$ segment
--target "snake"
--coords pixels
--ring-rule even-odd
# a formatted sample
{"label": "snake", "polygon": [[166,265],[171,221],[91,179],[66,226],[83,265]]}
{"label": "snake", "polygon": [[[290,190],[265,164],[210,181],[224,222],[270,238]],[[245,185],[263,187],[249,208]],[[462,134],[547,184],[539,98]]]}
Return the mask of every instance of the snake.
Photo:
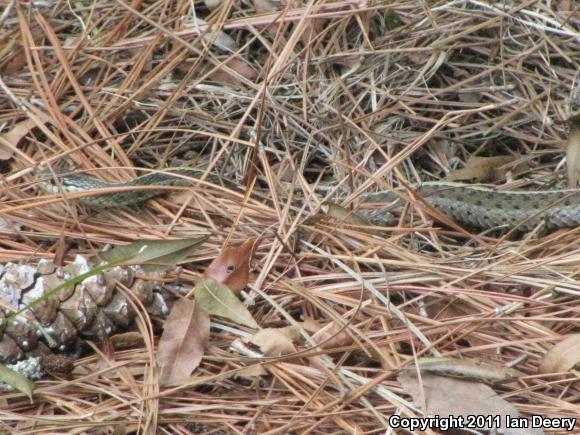
{"label": "snake", "polygon": [[[159,196],[167,192],[162,186],[190,186],[194,183],[192,179],[198,180],[202,178],[206,171],[202,168],[172,168],[164,171],[152,172],[124,182],[112,182],[103,180],[94,176],[64,168],[48,168],[38,172],[37,177],[43,190],[55,194],[95,191],[95,195],[79,197],[79,204],[93,208],[102,209],[114,207],[124,207],[138,205],[149,199]],[[220,179],[216,174],[210,172],[204,180],[219,185]],[[161,189],[152,189],[151,186],[159,186]],[[234,183],[226,183],[231,188]]]}
{"label": "snake", "polygon": [[[522,231],[528,231],[542,224],[548,231],[566,227],[575,227],[580,225],[580,189],[574,189],[530,191],[524,190],[500,190],[484,186],[442,181],[434,181],[411,187],[411,191],[401,188],[360,195],[360,203],[383,206],[387,204],[400,205],[404,199],[415,197],[463,225],[483,229],[489,229],[500,227]],[[154,172],[123,182],[113,182],[105,181],[93,176],[64,169],[50,169],[39,173],[42,188],[50,193],[95,191],[94,195],[80,197],[79,201],[82,205],[97,208],[122,207],[136,205],[167,192],[162,186],[189,186],[207,172],[199,168],[173,168],[162,171]],[[213,183],[219,183],[220,179],[216,174],[208,173],[206,180]],[[228,187],[240,187],[232,183],[227,183]],[[152,189],[158,185],[159,189]]]}

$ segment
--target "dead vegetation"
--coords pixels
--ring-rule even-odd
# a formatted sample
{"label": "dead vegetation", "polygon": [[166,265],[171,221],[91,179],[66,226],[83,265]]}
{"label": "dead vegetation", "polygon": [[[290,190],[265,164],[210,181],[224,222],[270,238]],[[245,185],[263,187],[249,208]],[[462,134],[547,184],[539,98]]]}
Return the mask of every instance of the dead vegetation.
{"label": "dead vegetation", "polygon": [[[325,199],[355,209],[359,193],[444,178],[491,182],[510,189],[566,187],[567,118],[578,109],[574,94],[580,68],[579,8],[570,1],[487,2],[472,0],[425,2],[288,2],[101,1],[12,1],[0,6],[0,147],[2,185],[0,261],[26,262],[44,258],[71,260],[76,253],[91,254],[108,245],[138,240],[184,237],[212,231],[212,238],[190,258],[176,278],[191,288],[223,245],[260,237],[249,291],[255,302],[248,308],[261,328],[295,327],[263,334],[257,342],[239,343],[254,331],[214,317],[208,347],[198,368],[182,383],[160,386],[155,356],[160,319],[136,321],[145,344],[112,353],[95,352],[77,360],[72,380],[48,378],[38,382],[33,404],[21,393],[5,393],[0,400],[0,431],[8,433],[382,433],[390,414],[422,415],[397,379],[397,371],[420,357],[478,358],[499,368],[513,363],[525,377],[493,384],[493,390],[524,416],[570,417],[579,415],[578,372],[552,354],[554,369],[537,370],[548,349],[579,332],[579,228],[543,234],[539,231],[514,240],[495,233],[478,234],[439,224],[421,207],[404,209],[396,226],[369,231],[355,222],[348,226],[329,218],[314,219]],[[139,209],[86,210],[75,206],[74,198],[42,193],[33,174],[39,164],[80,168],[109,180],[126,180],[146,169],[201,165],[247,187],[243,193],[217,185],[173,188],[171,196],[154,200]],[[574,365],[580,352],[576,339],[565,358]],[[486,162],[480,158],[502,156],[501,171]]]}

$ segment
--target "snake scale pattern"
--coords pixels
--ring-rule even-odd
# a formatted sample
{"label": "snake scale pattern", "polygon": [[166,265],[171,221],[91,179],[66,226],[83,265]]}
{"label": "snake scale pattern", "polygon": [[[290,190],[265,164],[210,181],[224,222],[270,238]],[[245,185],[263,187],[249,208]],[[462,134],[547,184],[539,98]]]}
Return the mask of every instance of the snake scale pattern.
{"label": "snake scale pattern", "polygon": [[[499,227],[515,228],[519,231],[527,231],[542,223],[549,230],[580,225],[580,190],[506,191],[466,184],[446,182],[430,182],[414,188],[417,199],[422,199],[429,205],[463,225],[484,229]],[[42,184],[44,189],[52,193],[67,192],[82,192],[91,190],[116,188],[118,190],[83,197],[78,200],[83,205],[100,208],[136,205],[148,199],[164,193],[167,189],[140,189],[149,186],[185,186],[193,184],[191,178],[199,179],[204,173],[204,169],[186,168],[175,168],[167,171],[150,173],[127,182],[107,182],[85,174],[61,170],[44,171]],[[384,205],[397,202],[402,205],[401,198],[412,196],[404,188],[361,195],[360,203]],[[209,174],[205,180],[219,184],[219,178],[213,174]]]}
{"label": "snake scale pattern", "polygon": [[[463,225],[484,229],[488,229],[502,226],[511,229],[516,228],[520,231],[528,231],[540,224],[544,224],[546,229],[551,230],[567,227],[574,227],[580,225],[580,190],[514,191],[503,191],[474,185],[446,182],[430,182],[415,188],[416,195],[428,204]],[[388,203],[399,199],[401,192],[393,191],[385,191],[366,195],[361,199],[365,202],[382,203]]]}

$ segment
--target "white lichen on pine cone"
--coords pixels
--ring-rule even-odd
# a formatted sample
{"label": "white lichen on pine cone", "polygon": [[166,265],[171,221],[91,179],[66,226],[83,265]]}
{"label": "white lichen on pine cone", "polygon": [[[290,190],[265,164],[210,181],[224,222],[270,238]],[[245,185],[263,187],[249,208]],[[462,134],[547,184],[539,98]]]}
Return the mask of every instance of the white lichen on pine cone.
{"label": "white lichen on pine cone", "polygon": [[[34,303],[66,281],[91,271],[93,266],[86,257],[78,255],[73,262],[63,267],[57,267],[51,260],[40,260],[37,265],[6,263],[0,270],[0,346],[0,363],[13,363],[29,356],[40,348],[61,352],[77,347],[78,341],[84,338],[98,339],[119,329],[126,329],[132,322],[136,314],[132,304],[118,286],[129,289],[134,297],[142,303],[152,315],[167,315],[167,308],[164,297],[156,290],[157,282],[136,277],[140,270],[139,266],[118,266],[91,276],[73,286],[65,287],[41,302]],[[32,304],[31,308],[14,318],[10,318],[10,313],[27,307]]]}

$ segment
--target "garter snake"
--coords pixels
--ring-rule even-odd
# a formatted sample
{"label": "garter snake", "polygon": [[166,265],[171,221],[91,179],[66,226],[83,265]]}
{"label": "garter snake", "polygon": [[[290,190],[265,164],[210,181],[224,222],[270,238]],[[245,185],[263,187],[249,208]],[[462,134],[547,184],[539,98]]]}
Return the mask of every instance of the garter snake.
{"label": "garter snake", "polygon": [[[485,229],[503,226],[510,228],[516,227],[520,230],[529,230],[543,222],[548,230],[580,225],[580,190],[512,191],[506,191],[475,185],[438,181],[426,183],[414,188],[418,198],[462,224]],[[116,188],[127,188],[128,190],[108,192],[101,192],[93,196],[88,196],[78,199],[81,204],[98,208],[135,205],[166,192],[162,186],[187,186],[192,184],[191,178],[200,178],[206,171],[202,169],[190,168],[174,168],[141,176],[126,182],[107,182],[86,174],[72,172],[67,170],[45,171],[41,172],[43,188],[52,193],[58,193],[61,189],[67,192],[79,192],[97,189]],[[408,196],[404,189],[398,189],[367,194],[360,196],[360,203],[386,204],[400,202],[402,194]],[[209,174],[207,180],[219,184],[220,180],[215,174]],[[145,186],[160,186],[160,189],[138,189]],[[228,183],[229,188],[234,183]]]}
{"label": "garter snake", "polygon": [[[193,184],[191,179],[200,179],[206,171],[201,168],[173,168],[163,171],[149,173],[125,182],[113,182],[105,181],[93,176],[65,169],[51,169],[41,170],[37,175],[41,186],[47,193],[61,193],[86,192],[94,190],[117,188],[122,190],[97,192],[93,195],[79,198],[80,204],[95,208],[125,207],[139,204],[149,199],[166,193],[167,189],[161,187],[166,186],[189,186]],[[206,180],[219,185],[220,179],[216,174],[208,173]],[[161,189],[141,189],[139,188],[159,185]],[[228,187],[232,187],[234,183],[228,183]]]}

